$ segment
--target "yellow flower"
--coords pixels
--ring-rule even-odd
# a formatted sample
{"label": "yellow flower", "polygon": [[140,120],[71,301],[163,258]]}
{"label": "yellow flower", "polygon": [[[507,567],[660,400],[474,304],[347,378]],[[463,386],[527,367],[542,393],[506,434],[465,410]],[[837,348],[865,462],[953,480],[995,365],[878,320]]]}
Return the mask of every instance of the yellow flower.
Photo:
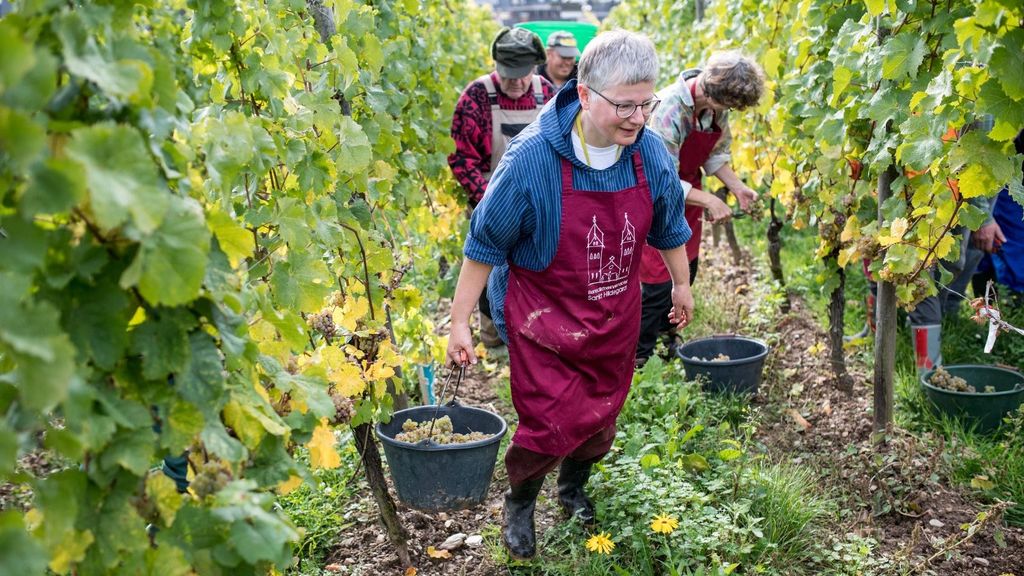
{"label": "yellow flower", "polygon": [[671,516],[662,513],[654,518],[651,524],[651,530],[657,533],[668,534],[673,532],[677,528],[679,524],[677,519]]}
{"label": "yellow flower", "polygon": [[610,534],[606,532],[601,532],[589,538],[586,543],[586,548],[592,552],[597,552],[601,554],[610,554],[616,545],[610,539]]}

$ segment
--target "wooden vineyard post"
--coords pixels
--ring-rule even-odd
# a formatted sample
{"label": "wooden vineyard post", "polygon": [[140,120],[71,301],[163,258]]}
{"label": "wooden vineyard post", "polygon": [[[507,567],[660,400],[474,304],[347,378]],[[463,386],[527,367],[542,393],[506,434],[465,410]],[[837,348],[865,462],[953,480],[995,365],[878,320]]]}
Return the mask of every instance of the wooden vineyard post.
{"label": "wooden vineyard post", "polygon": [[[879,433],[890,431],[892,423],[897,316],[895,285],[879,278],[876,307],[877,313],[877,324],[875,336],[874,361],[874,432]],[[895,171],[891,166],[878,177],[878,221],[882,222],[884,218],[882,206],[891,195],[891,183],[895,175]],[[884,251],[880,257],[884,258]]]}

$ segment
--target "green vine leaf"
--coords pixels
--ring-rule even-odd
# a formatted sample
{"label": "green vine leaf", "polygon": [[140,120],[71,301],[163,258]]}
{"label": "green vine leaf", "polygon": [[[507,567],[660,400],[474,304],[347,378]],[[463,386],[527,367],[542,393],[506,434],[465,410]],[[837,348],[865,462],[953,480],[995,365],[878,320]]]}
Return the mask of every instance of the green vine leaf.
{"label": "green vine leaf", "polygon": [[174,306],[190,302],[198,296],[205,271],[210,247],[210,234],[206,227],[201,209],[194,200],[172,197],[170,208],[162,225],[151,234],[142,239],[137,257],[121,276],[120,285],[125,288],[137,285],[142,295],[149,303],[157,305]]}

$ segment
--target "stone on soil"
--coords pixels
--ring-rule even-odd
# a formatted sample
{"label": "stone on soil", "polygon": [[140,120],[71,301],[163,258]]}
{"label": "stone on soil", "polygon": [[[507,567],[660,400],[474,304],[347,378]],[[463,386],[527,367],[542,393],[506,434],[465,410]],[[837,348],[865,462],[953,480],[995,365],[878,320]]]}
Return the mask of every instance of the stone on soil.
{"label": "stone on soil", "polygon": [[467,537],[466,533],[456,533],[447,538],[438,548],[445,550],[455,550],[462,546]]}

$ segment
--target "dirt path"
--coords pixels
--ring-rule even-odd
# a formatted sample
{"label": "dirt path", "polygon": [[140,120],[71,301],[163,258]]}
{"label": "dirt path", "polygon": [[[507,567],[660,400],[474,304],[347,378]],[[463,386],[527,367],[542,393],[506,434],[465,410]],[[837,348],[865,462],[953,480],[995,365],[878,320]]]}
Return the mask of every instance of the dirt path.
{"label": "dirt path", "polygon": [[[871,381],[866,365],[854,362],[851,368],[856,384],[852,396],[838,391],[831,382],[826,351],[814,352],[816,344],[826,342],[826,336],[805,304],[795,297],[791,312],[781,317],[769,339],[775,345],[766,369],[765,382],[754,406],[760,426],[758,439],[765,444],[771,459],[810,467],[822,476],[822,489],[847,512],[832,532],[839,534],[850,532],[872,536],[881,544],[877,552],[899,564],[919,567],[921,574],[976,576],[1024,575],[1024,530],[1003,527],[1006,549],[996,544],[994,526],[987,522],[967,543],[959,545],[951,555],[941,554],[942,548],[964,537],[961,526],[972,522],[984,508],[963,490],[950,487],[941,474],[940,451],[930,450],[923,441],[907,433],[896,431],[883,451],[875,452],[871,442]],[[499,540],[502,494],[508,488],[504,468],[499,460],[485,505],[470,510],[447,514],[425,514],[402,507],[401,516],[410,533],[410,544],[419,576],[447,575],[490,576],[508,572],[491,561],[487,546]],[[402,573],[374,511],[368,512],[370,520],[348,529],[330,558],[339,573],[377,575]],[[724,252],[709,250],[702,259],[699,289],[713,289],[730,295],[724,315],[737,319],[754,307],[750,287],[762,282],[758,271],[734,266]],[[466,404],[484,407],[504,416],[511,426],[517,419],[511,405],[497,392],[508,377],[500,363],[493,371],[474,369],[460,392]],[[483,547],[459,547],[446,559],[430,559],[425,551],[457,533],[488,536]],[[538,535],[562,520],[555,507],[554,481],[550,476],[536,513]]]}

